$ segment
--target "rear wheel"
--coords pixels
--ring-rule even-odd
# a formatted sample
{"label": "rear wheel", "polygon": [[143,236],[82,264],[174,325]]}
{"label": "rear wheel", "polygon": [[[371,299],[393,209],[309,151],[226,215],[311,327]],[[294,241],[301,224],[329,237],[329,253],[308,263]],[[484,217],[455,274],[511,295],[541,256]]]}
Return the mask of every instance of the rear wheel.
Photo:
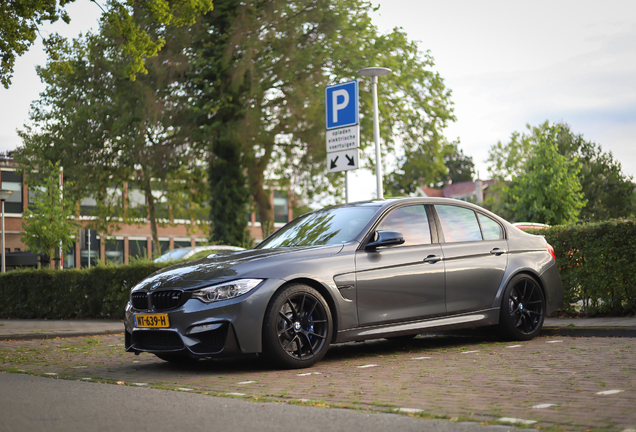
{"label": "rear wheel", "polygon": [[505,289],[500,314],[500,320],[499,327],[503,336],[509,339],[516,340],[529,340],[538,335],[543,325],[546,310],[544,294],[535,279],[528,275],[523,274],[513,277]]}
{"label": "rear wheel", "polygon": [[284,289],[274,296],[266,311],[263,329],[263,354],[270,362],[279,367],[288,368],[302,368],[311,366],[319,361],[325,354],[329,346],[333,331],[332,318],[328,305],[318,291],[304,284],[293,284]]}

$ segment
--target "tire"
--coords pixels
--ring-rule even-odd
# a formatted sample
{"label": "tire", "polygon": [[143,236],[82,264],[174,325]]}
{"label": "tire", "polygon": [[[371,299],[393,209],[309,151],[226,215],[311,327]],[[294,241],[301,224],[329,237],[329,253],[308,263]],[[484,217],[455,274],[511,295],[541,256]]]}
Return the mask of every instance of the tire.
{"label": "tire", "polygon": [[505,289],[500,312],[500,316],[499,329],[502,336],[509,340],[527,341],[538,335],[542,328],[546,312],[546,307],[544,295],[542,289],[534,278],[525,274],[521,274],[512,278]]}
{"label": "tire", "polygon": [[292,284],[275,295],[270,302],[265,313],[263,331],[263,352],[265,359],[275,366],[282,368],[293,369],[310,367],[319,361],[327,351],[333,334],[332,316],[328,305],[318,291],[304,284]]}
{"label": "tire", "polygon": [[185,354],[175,353],[155,353],[155,356],[162,360],[167,361],[171,363],[181,365],[185,365],[192,364],[198,361],[198,358],[193,358]]}

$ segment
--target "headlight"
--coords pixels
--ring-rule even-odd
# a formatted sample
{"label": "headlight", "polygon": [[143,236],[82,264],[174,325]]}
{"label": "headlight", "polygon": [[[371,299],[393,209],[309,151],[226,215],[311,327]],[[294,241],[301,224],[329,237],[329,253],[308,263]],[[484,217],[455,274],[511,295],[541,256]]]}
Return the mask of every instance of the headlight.
{"label": "headlight", "polygon": [[197,290],[192,293],[192,297],[200,300],[206,303],[230,299],[246,294],[260,284],[264,279],[241,279],[205,288]]}

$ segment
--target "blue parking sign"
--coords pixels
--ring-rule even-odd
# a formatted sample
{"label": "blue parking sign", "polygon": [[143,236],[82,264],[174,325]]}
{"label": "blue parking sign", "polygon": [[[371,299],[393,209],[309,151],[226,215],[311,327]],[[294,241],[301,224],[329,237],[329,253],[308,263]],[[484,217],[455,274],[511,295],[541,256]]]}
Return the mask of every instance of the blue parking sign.
{"label": "blue parking sign", "polygon": [[352,81],[325,87],[326,125],[327,130],[355,125],[359,123],[358,115],[359,111],[358,104],[358,80]]}

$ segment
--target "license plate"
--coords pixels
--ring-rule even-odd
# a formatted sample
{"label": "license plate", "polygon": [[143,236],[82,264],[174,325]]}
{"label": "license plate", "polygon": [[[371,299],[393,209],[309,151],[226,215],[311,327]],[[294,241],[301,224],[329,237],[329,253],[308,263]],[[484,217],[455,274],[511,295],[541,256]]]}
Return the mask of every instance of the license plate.
{"label": "license plate", "polygon": [[161,328],[169,327],[169,321],[168,314],[134,314],[135,322],[135,327]]}

